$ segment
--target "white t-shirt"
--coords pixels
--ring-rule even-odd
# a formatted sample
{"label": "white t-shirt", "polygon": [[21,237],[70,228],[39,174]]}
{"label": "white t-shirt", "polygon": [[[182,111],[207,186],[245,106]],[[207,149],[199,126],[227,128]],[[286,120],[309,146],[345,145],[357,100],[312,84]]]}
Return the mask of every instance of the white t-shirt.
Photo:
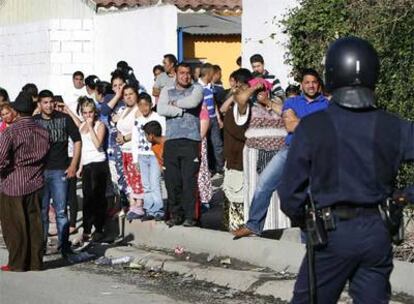
{"label": "white t-shirt", "polygon": [[[72,89],[65,94],[63,98],[65,103],[69,108],[78,118],[82,120],[82,116],[81,115],[77,113],[77,109],[78,101],[79,97],[83,96],[87,96],[86,86],[85,86],[81,89],[77,89],[73,87]],[[68,148],[68,153],[69,157],[73,157],[73,143],[71,139],[69,137]]]}
{"label": "white t-shirt", "polygon": [[80,119],[82,115],[78,115],[77,111],[76,113],[78,102],[79,97],[84,96],[88,96],[85,85],[82,89],[80,89],[72,88],[64,97],[64,101],[72,112],[76,114]]}
{"label": "white t-shirt", "polygon": [[[82,123],[79,129],[81,136],[82,140],[82,144],[81,165],[85,165],[96,162],[101,162],[106,160],[106,155],[104,150],[102,146],[100,148],[96,148],[92,140],[90,132],[86,133],[81,133],[81,129],[84,125],[84,123]],[[103,122],[97,121],[94,127],[95,133],[97,133],[99,127],[102,123]]]}
{"label": "white t-shirt", "polygon": [[[138,110],[138,106],[133,106],[135,107],[131,110],[127,106],[122,112],[120,118],[117,123],[117,128],[120,133],[124,136],[131,134],[134,126],[135,116],[135,115]],[[131,153],[132,142],[128,141],[121,146],[121,150],[122,152]]]}
{"label": "white t-shirt", "polygon": [[141,116],[135,119],[134,126],[132,132],[132,136],[131,141],[132,147],[133,163],[138,163],[138,155],[154,155],[154,154],[151,148],[152,147],[151,143],[147,141],[143,128],[145,124],[151,121],[156,121],[160,123],[162,131],[162,136],[165,136],[166,125],[166,121],[165,117],[161,116],[156,112],[152,112],[148,117]]}

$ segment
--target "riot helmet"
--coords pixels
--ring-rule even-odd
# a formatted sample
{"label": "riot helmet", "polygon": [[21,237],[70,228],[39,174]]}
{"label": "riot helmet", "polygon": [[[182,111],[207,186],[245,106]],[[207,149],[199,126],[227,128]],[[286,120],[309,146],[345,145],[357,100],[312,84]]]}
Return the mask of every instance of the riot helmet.
{"label": "riot helmet", "polygon": [[355,37],[347,37],[336,40],[329,48],[326,55],[325,64],[325,76],[326,86],[329,91],[333,93],[333,100],[339,104],[347,107],[356,108],[366,108],[374,105],[375,101],[373,92],[378,79],[380,66],[377,53],[373,47],[368,41]]}

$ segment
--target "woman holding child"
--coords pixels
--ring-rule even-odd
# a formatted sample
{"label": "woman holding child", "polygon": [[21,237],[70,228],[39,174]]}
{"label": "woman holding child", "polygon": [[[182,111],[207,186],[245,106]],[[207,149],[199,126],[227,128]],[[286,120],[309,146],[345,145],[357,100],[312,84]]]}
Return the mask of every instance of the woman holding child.
{"label": "woman holding child", "polygon": [[131,139],[136,116],[140,113],[137,106],[138,100],[138,91],[134,86],[126,85],[123,88],[123,94],[125,106],[124,110],[120,112],[116,127],[118,131],[116,139],[116,143],[120,146],[122,153],[123,170],[129,194],[128,198],[130,205],[127,217],[129,220],[141,218],[146,214],[143,207],[144,190],[142,184],[140,172],[133,162],[133,158],[132,149],[133,145]]}

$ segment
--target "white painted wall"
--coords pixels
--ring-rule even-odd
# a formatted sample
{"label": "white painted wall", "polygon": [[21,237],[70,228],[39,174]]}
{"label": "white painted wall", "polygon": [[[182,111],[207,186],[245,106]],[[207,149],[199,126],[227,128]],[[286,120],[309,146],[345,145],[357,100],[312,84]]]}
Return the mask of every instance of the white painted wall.
{"label": "white painted wall", "polygon": [[136,76],[142,85],[144,85],[149,92],[153,85],[153,78],[152,69],[154,65],[162,63],[163,55],[167,53],[176,54],[177,48],[177,36],[176,32],[177,24],[177,10],[175,6],[167,5],[158,7],[145,8],[127,11],[97,15],[95,19],[95,70],[97,75],[102,79],[109,80],[110,74],[115,68],[118,61],[123,60],[127,61],[134,70]]}
{"label": "white painted wall", "polygon": [[40,90],[46,88],[51,89],[54,93],[63,95],[72,84],[71,75],[76,70],[82,70],[86,75],[94,72],[93,19],[53,19],[51,20],[0,27],[0,86],[6,88],[12,99],[16,96],[24,84],[30,82],[36,84]]}
{"label": "white painted wall", "polygon": [[50,63],[48,30],[49,26],[49,22],[39,22],[29,24],[4,27],[0,27],[0,86],[7,89],[11,98],[15,97],[25,83],[30,82],[35,82],[40,86],[46,86],[49,81],[49,65]]}
{"label": "white painted wall", "polygon": [[2,0],[0,3],[0,26],[10,25],[24,23],[30,23],[38,21],[46,21],[52,18],[67,18],[65,19],[77,18],[81,19],[85,18],[89,18],[93,16],[94,12],[88,4],[88,0]]}
{"label": "white painted wall", "polygon": [[[298,0],[243,0],[242,29],[242,51],[243,67],[250,68],[250,56],[256,53],[260,53],[264,58],[266,68],[280,79],[283,89],[290,83],[293,83],[293,79],[288,75],[291,71],[291,67],[283,63],[286,50],[285,45],[288,40],[286,35],[282,33],[282,29],[279,25],[279,22],[289,9],[298,5]],[[268,38],[272,33],[276,33],[274,39]]]}
{"label": "white painted wall", "polygon": [[81,70],[86,75],[95,74],[103,80],[110,80],[110,74],[115,68],[118,60],[125,60],[134,68],[136,76],[145,87],[150,91],[153,84],[152,66],[162,63],[163,55],[167,53],[176,53],[176,44],[177,10],[175,6],[167,5],[154,8],[146,8],[92,16],[91,18],[59,18],[42,21],[4,26],[0,26],[0,86],[7,89],[12,99],[16,97],[23,85],[28,82],[34,83],[41,89],[49,88],[56,94],[65,95],[72,87],[71,77],[74,71]]}
{"label": "white painted wall", "polygon": [[50,59],[49,80],[48,87],[56,94],[65,95],[72,87],[72,74],[78,70],[82,71],[86,76],[90,74],[94,73],[94,23],[92,18],[90,19],[52,19],[49,23],[49,51]]}

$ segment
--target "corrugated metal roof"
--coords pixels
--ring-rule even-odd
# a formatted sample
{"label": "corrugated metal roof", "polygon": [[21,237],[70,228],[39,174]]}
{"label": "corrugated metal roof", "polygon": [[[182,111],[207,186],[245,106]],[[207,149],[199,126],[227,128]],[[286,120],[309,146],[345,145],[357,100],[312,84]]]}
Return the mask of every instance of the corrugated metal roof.
{"label": "corrugated metal roof", "polygon": [[151,6],[160,3],[170,4],[174,5],[181,10],[191,9],[196,11],[201,9],[210,10],[215,10],[220,11],[227,10],[234,11],[242,9],[242,0],[91,0],[96,4],[98,8],[101,7],[109,8],[112,7],[120,8],[124,7],[145,6]]}
{"label": "corrugated metal roof", "polygon": [[222,35],[237,34],[241,34],[241,16],[220,16],[209,14],[187,13],[181,14],[181,12],[178,16],[178,27],[182,28],[183,32],[191,34],[204,35],[209,35],[218,34]]}

